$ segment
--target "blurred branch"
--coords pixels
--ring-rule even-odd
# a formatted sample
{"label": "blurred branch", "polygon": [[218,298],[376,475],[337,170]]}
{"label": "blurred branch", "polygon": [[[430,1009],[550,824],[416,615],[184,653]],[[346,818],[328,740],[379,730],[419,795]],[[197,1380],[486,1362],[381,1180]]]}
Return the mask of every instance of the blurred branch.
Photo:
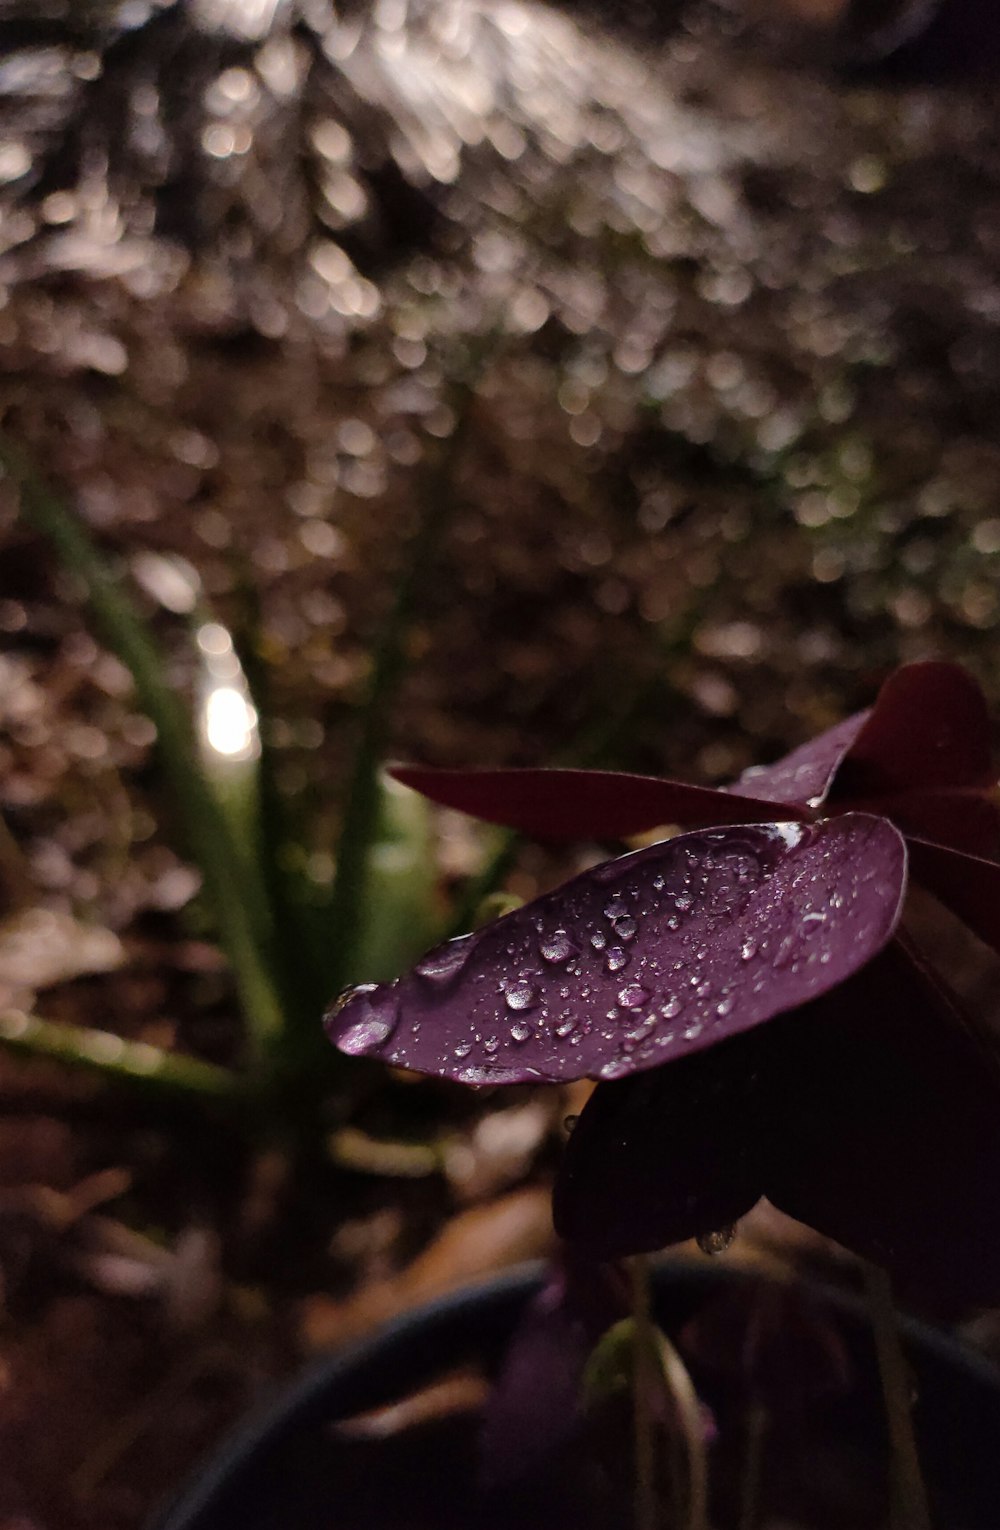
{"label": "blurred branch", "polygon": [[266,914],[263,896],[230,834],[228,822],[200,766],[190,722],[164,676],[162,659],[141,617],[82,523],[41,480],[21,451],[0,436],[0,464],[19,491],[23,516],[52,543],[64,567],[82,579],[92,608],[109,645],[131,672],[141,704],[156,726],[160,754],[185,823],[190,848],[202,872],[220,934],[231,963],[253,1049],[258,1055],[273,1049],[281,1036],[284,1022],[281,1004],[263,955]]}
{"label": "blurred branch", "polygon": [[0,1048],[32,1056],[47,1058],[83,1068],[134,1086],[168,1093],[233,1100],[243,1093],[244,1085],[236,1073],[198,1059],[142,1042],[129,1041],[113,1033],[40,1018],[18,1009],[0,1011]]}

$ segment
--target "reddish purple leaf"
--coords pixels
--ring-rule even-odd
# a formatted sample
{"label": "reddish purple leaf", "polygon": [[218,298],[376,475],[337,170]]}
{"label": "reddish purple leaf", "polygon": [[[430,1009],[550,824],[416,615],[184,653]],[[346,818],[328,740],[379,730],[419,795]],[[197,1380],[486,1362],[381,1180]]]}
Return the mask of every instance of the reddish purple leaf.
{"label": "reddish purple leaf", "polygon": [[990,787],[997,780],[991,757],[990,724],[985,699],[978,685],[961,667],[947,662],[929,661],[902,666],[886,680],[869,715],[837,773],[832,792],[838,801],[870,800],[912,791]]}
{"label": "reddish purple leaf", "polygon": [[814,825],[768,824],[694,831],[603,864],[499,921],[437,949],[393,984],[367,985],[342,999],[327,1018],[330,1037],[344,1052],[377,1056],[391,1064],[476,1084],[620,1077],[705,1049],[834,987],[868,961],[889,939],[898,919],[906,878],[906,851],[899,833],[885,820],[864,815],[848,815]]}
{"label": "reddish purple leaf", "polygon": [[969,788],[960,788],[950,792],[910,792],[893,796],[885,796],[873,801],[870,808],[860,799],[847,804],[854,810],[879,812],[895,823],[905,835],[921,836],[938,843],[975,854],[1000,857],[1000,807],[992,794]]}
{"label": "reddish purple leaf", "polygon": [[900,941],[896,941],[844,987],[776,1025],[772,1103],[776,1152],[767,1176],[766,1194],[781,1209],[887,1269],[912,1291],[945,1296],[956,1302],[1000,1302],[1000,1216],[997,1211],[997,1187],[1000,1183],[1000,1077],[995,1060],[972,1037],[950,996]]}
{"label": "reddish purple leaf", "polygon": [[581,1422],[581,1388],[586,1365],[601,1334],[629,1312],[628,1284],[613,1267],[583,1263],[573,1254],[552,1276],[520,1318],[504,1358],[503,1365],[484,1412],[480,1454],[482,1475],[487,1486],[507,1484],[532,1473],[574,1436]]}
{"label": "reddish purple leaf", "polygon": [[454,770],[398,765],[389,770],[393,777],[437,803],[544,840],[616,839],[669,824],[722,824],[774,819],[774,807],[770,800],[757,801],[751,796],[734,797],[715,789],[646,776],[571,769],[484,769]]}
{"label": "reddish purple leaf", "polygon": [[912,869],[915,877],[985,942],[1000,952],[1000,864],[944,846],[915,838],[908,840]]}
{"label": "reddish purple leaf", "polygon": [[767,1159],[763,1136],[768,1124],[757,1112],[757,1079],[767,1055],[768,1029],[729,1040],[721,1047],[680,1059],[673,1066],[598,1086],[571,1134],[554,1192],[554,1219],[558,1233],[597,1258],[606,1258],[654,1250],[730,1223],[746,1213],[761,1196]]}
{"label": "reddish purple leaf", "polygon": [[842,721],[770,765],[750,767],[727,790],[734,795],[752,794],[767,801],[805,810],[821,806],[837,770],[870,714],[862,711]]}

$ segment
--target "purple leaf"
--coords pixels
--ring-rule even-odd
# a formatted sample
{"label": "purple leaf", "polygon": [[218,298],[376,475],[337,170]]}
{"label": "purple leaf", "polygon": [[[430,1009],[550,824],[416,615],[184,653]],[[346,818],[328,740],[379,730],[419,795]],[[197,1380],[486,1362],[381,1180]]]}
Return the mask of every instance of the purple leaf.
{"label": "purple leaf", "polygon": [[437,803],[542,840],[616,839],[669,824],[722,824],[774,819],[771,799],[759,801],[748,795],[735,800],[723,791],[648,776],[569,769],[486,769],[452,770],[399,765],[389,769],[394,778]]}
{"label": "purple leaf", "polygon": [[751,1208],[762,1194],[767,1156],[762,1137],[768,1126],[757,1114],[758,1077],[766,1062],[769,1029],[732,1039],[716,1049],[678,1060],[673,1066],[598,1086],[571,1134],[554,1192],[554,1220],[559,1234],[598,1259],[651,1251],[734,1222]]}
{"label": "purple leaf", "polygon": [[589,1265],[567,1254],[567,1262],[555,1273],[536,1298],[529,1303],[517,1325],[484,1414],[480,1456],[485,1485],[506,1484],[530,1474],[573,1436],[580,1424],[581,1385],[585,1368],[600,1334],[629,1312],[627,1285],[612,1267]]}
{"label": "purple leaf", "polygon": [[798,807],[804,811],[821,805],[841,763],[869,716],[869,712],[861,712],[842,721],[770,765],[751,767],[727,790],[734,795],[750,794],[774,803]]}
{"label": "purple leaf", "polygon": [[914,876],[985,942],[1000,952],[1000,864],[944,846],[911,837],[908,842]]}
{"label": "purple leaf", "polygon": [[991,729],[986,703],[978,684],[961,667],[947,662],[928,661],[901,666],[885,682],[874,705],[838,771],[831,794],[839,801],[872,800],[911,791],[929,791],[993,786],[996,776],[991,757]]}
{"label": "purple leaf", "polygon": [[776,1025],[772,1106],[776,1151],[767,1176],[766,1194],[781,1209],[887,1269],[912,1291],[969,1302],[1000,1302],[1000,1217],[997,1213],[997,1187],[1000,1182],[1000,1077],[995,1059],[973,1038],[951,997],[898,939],[844,987]]}
{"label": "purple leaf", "polygon": [[367,985],[342,998],[326,1018],[331,1038],[344,1052],[377,1056],[394,1065],[477,1084],[621,1077],[699,1051],[835,987],[879,951],[895,929],[906,880],[906,853],[902,838],[886,820],[855,814],[809,826],[790,824],[751,825],[695,831],[603,864],[501,920],[437,949],[392,985]]}

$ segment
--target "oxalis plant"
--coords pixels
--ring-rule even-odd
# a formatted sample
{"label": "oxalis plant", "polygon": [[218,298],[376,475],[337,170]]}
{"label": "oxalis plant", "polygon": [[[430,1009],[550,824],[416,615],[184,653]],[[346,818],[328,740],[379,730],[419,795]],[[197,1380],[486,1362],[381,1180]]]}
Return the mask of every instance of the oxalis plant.
{"label": "oxalis plant", "polygon": [[[554,1192],[554,1218],[574,1274],[559,1276],[547,1321],[578,1303],[581,1277],[591,1296],[612,1262],[633,1255],[637,1377],[651,1348],[669,1380],[651,1325],[644,1255],[694,1236],[710,1251],[727,1245],[734,1225],[761,1197],[860,1256],[866,1271],[893,1451],[895,1523],[916,1530],[932,1525],[911,1427],[909,1386],[893,1320],[890,1279],[912,1292],[961,1304],[1000,1302],[1000,1071],[996,1051],[902,927],[908,886],[918,882],[994,949],[1000,949],[1000,816],[986,702],[974,681],[954,664],[922,661],[892,673],[871,709],[849,718],[773,764],[754,768],[719,790],[644,776],[589,771],[395,768],[395,777],[435,802],[546,840],[613,839],[676,824],[685,831],[599,865],[493,923],[438,946],[396,981],[349,989],[325,1017],[330,1038],[343,1052],[479,1086],[594,1079],[597,1086],[569,1137]],[[644,1527],[657,1523],[649,1445],[649,1410],[637,1379],[637,1518]],[[688,1523],[707,1524],[702,1492]]]}

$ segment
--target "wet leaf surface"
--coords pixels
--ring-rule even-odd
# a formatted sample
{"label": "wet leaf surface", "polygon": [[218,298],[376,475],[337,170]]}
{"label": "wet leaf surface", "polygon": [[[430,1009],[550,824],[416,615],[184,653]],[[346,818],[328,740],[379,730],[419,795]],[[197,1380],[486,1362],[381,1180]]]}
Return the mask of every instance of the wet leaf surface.
{"label": "wet leaf surface", "polygon": [[394,984],[364,986],[350,994],[327,1018],[330,1037],[342,1050],[474,1084],[619,1077],[698,1052],[835,986],[879,951],[895,928],[905,884],[906,858],[902,839],[885,820],[851,815],[812,826],[792,824],[695,831],[606,863],[499,921],[438,948]]}

